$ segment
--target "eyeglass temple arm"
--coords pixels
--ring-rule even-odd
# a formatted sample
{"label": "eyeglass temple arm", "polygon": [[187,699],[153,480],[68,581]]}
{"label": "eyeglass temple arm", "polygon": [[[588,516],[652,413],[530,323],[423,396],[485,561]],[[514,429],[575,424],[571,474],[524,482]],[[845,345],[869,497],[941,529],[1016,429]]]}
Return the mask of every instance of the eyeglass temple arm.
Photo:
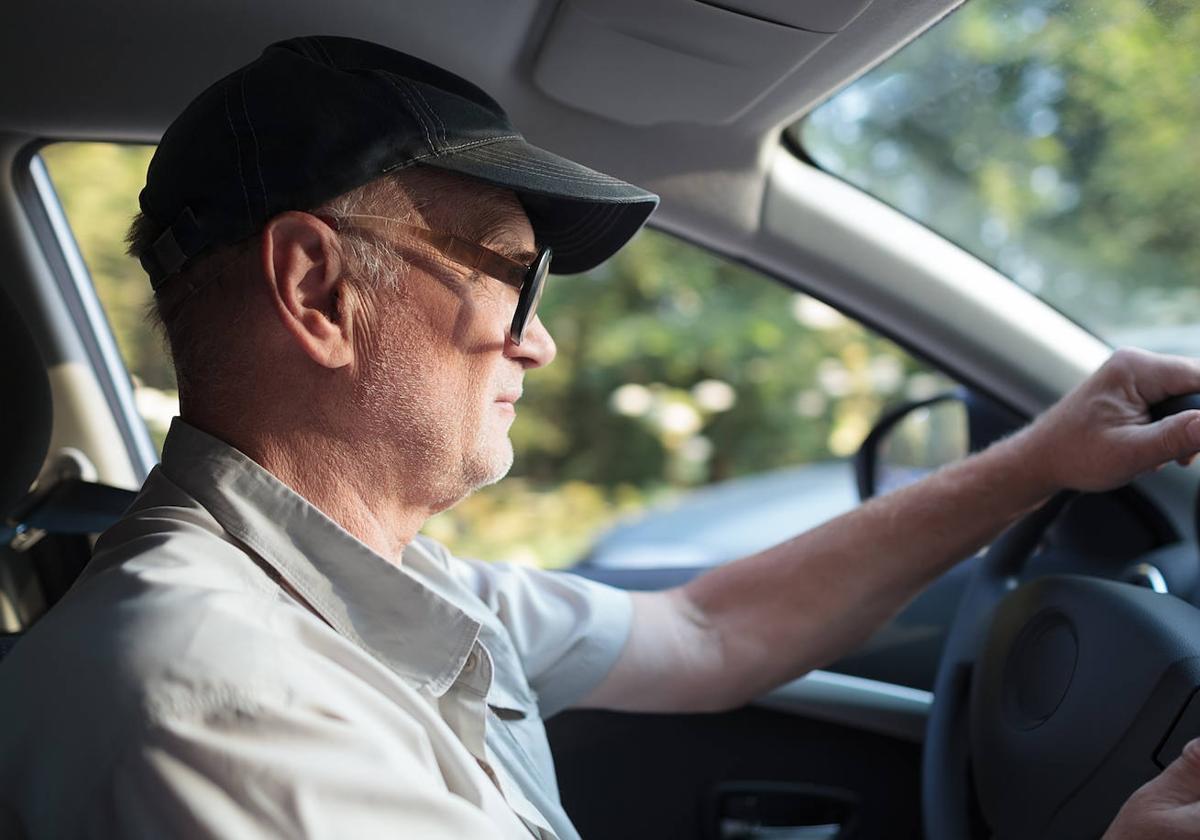
{"label": "eyeglass temple arm", "polygon": [[380,217],[356,214],[345,220],[321,214],[317,217],[338,231],[352,231],[355,227],[374,232],[392,230],[402,231],[431,245],[445,255],[463,266],[476,270],[518,289],[522,288],[529,267],[493,251],[449,234],[441,233]]}
{"label": "eyeglass temple arm", "polygon": [[474,269],[518,289],[522,288],[529,267],[488,249],[450,235],[416,228],[416,235],[424,239],[457,262]]}

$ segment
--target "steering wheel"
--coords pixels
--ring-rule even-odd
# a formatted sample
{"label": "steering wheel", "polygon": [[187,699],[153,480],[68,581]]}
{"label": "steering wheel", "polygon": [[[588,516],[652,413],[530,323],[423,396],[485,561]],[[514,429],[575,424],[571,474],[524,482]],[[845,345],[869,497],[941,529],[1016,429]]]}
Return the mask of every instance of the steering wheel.
{"label": "steering wheel", "polygon": [[[1183,746],[1200,732],[1200,610],[1177,598],[1131,584],[1071,574],[1041,577],[1017,586],[1018,577],[1049,525],[1076,494],[1065,491],[1012,526],[991,545],[966,587],[940,661],[924,747],[921,790],[927,840],[1010,839],[1094,840],[1102,835],[1127,797],[1180,754]],[[1200,406],[1200,394],[1167,400],[1151,409],[1153,419]]]}

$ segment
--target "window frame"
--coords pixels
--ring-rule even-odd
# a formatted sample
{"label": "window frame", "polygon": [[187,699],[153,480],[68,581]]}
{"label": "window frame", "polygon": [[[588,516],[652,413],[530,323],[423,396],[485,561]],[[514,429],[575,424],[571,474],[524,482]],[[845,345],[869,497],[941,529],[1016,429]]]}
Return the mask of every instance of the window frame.
{"label": "window frame", "polygon": [[92,278],[40,153],[41,149],[56,141],[41,139],[26,146],[14,160],[13,178],[16,195],[55,283],[55,290],[62,301],[90,368],[96,378],[120,437],[136,480],[140,484],[158,462],[159,458],[148,428],[137,410],[131,377],[94,287]]}

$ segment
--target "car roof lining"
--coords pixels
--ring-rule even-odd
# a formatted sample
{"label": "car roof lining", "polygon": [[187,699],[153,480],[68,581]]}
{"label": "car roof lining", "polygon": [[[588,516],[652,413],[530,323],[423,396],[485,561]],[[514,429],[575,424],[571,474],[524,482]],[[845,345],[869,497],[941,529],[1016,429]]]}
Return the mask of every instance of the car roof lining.
{"label": "car roof lining", "polygon": [[[83,5],[60,0],[14,6],[0,35],[0,44],[10,68],[28,68],[19,82],[0,86],[0,129],[39,137],[153,142],[187,101],[209,83],[255,56],[268,42],[295,35],[325,32],[375,39],[438,63],[476,82],[503,103],[530,141],[656,191],[664,197],[660,216],[673,229],[723,229],[726,236],[756,230],[771,155],[780,148],[781,128],[949,12],[960,0],[875,0],[839,34],[749,103],[732,123],[632,125],[565,105],[543,92],[535,78],[539,54],[561,6],[582,0],[452,0],[419,6],[419,15],[407,16],[402,3],[350,0],[338,4],[336,25],[329,24],[328,4],[314,2],[260,3],[220,0],[190,5],[128,0]],[[681,100],[704,99],[705,88],[680,82],[669,96]],[[653,0],[665,9],[696,0]],[[133,57],[114,63],[113,55]]]}

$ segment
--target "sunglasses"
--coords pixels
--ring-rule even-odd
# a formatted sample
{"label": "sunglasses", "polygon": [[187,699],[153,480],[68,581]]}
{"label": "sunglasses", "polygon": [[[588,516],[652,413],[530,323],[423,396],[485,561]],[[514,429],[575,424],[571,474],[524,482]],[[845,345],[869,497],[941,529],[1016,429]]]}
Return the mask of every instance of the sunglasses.
{"label": "sunglasses", "polygon": [[525,329],[535,316],[553,255],[550,246],[542,247],[532,261],[527,264],[472,242],[452,235],[410,225],[384,216],[354,214],[337,217],[318,215],[321,220],[340,233],[366,232],[375,234],[401,232],[432,246],[440,255],[462,267],[478,272],[520,290],[510,329],[510,337],[514,345],[520,345]]}

